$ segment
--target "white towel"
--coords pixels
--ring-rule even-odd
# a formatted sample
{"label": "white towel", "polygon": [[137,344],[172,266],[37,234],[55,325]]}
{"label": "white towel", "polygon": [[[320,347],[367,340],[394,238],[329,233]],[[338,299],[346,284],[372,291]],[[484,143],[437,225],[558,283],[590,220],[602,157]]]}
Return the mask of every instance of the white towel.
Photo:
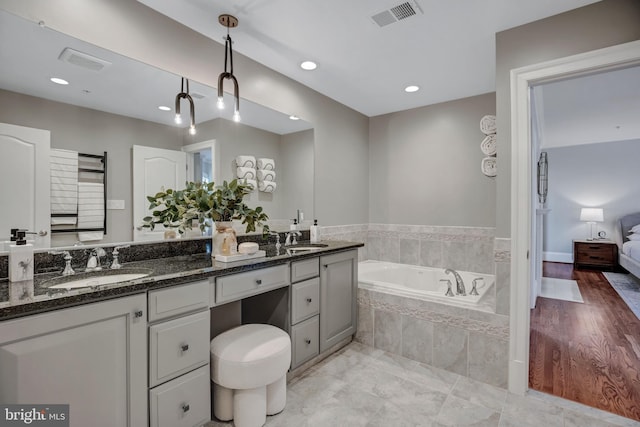
{"label": "white towel", "polygon": [[[51,177],[50,192],[51,214],[77,214],[78,194],[78,153],[73,151],[56,149],[51,149],[50,154],[50,179]],[[64,222],[66,225],[70,222]]]}
{"label": "white towel", "polygon": [[265,192],[268,193],[272,193],[275,191],[276,187],[276,183],[272,181],[259,181],[258,184],[259,191]]}
{"label": "white towel", "polygon": [[[78,182],[78,219],[77,228],[104,228],[104,184],[96,183]],[[81,241],[87,241],[100,240],[104,238],[104,231],[94,231],[90,232],[78,232],[78,239]]]}
{"label": "white towel", "polygon": [[256,166],[256,160],[254,156],[246,155],[238,155],[235,160],[237,167],[244,167],[255,168]]}
{"label": "white towel", "polygon": [[256,189],[258,186],[258,184],[256,180],[248,179],[243,179],[239,181],[251,187],[252,190]]}
{"label": "white towel", "polygon": [[259,169],[257,172],[257,177],[259,181],[275,181],[276,177],[276,173],[272,170],[267,170]]}
{"label": "white towel", "polygon": [[236,170],[236,174],[239,179],[250,179],[252,180],[256,178],[256,171],[254,168],[246,167],[237,167]]}
{"label": "white towel", "polygon": [[257,161],[257,167],[258,169],[269,170],[275,170],[275,162],[273,159],[267,158],[258,158]]}

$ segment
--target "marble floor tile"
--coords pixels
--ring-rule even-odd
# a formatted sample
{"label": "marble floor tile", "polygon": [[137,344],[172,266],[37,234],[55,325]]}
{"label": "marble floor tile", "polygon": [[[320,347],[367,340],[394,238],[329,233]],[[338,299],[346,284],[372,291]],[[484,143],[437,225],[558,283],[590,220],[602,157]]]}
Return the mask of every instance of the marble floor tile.
{"label": "marble floor tile", "polygon": [[466,400],[474,404],[482,406],[497,411],[501,411],[504,405],[507,394],[507,390],[474,380],[467,377],[461,377],[458,381],[451,392],[452,395],[458,398]]}
{"label": "marble floor tile", "polygon": [[500,419],[500,413],[486,407],[472,403],[469,401],[450,395],[443,404],[437,418],[438,424],[445,426],[466,426],[489,427],[498,427]]}

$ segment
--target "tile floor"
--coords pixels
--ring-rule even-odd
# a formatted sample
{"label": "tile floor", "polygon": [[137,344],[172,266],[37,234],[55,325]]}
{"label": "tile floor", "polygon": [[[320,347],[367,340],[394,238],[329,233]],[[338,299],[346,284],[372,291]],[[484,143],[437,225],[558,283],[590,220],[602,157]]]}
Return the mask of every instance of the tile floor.
{"label": "tile floor", "polygon": [[[434,426],[575,427],[640,426],[638,422],[533,391],[525,397],[514,395],[504,390],[367,346],[353,342],[340,351],[311,368],[288,384],[287,406],[281,414],[267,417],[267,427],[355,427],[359,426],[376,427]],[[234,424],[212,421],[205,427],[229,427]]]}

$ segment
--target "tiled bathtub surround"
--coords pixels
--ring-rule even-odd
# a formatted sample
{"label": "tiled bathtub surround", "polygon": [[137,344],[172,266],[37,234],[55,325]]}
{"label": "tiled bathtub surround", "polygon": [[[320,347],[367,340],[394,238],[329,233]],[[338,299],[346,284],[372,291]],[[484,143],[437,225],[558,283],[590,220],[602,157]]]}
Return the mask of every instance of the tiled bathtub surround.
{"label": "tiled bathtub surround", "polygon": [[366,244],[368,259],[431,267],[448,268],[465,271],[489,274],[494,274],[494,239],[495,229],[491,227],[466,227],[378,224],[369,224]]}
{"label": "tiled bathtub surround", "polygon": [[365,243],[365,247],[359,248],[359,261],[363,261],[371,258],[368,258],[368,252],[367,245],[369,225],[367,224],[354,224],[356,225],[326,226],[320,227],[320,236],[321,240],[335,240]]}
{"label": "tiled bathtub surround", "polygon": [[509,315],[510,293],[510,279],[511,257],[510,247],[511,245],[511,239],[507,238],[496,238],[495,241],[494,255],[495,261],[495,271],[496,313],[502,315]]}
{"label": "tiled bathtub surround", "polygon": [[359,314],[358,329],[356,340],[364,344],[487,383],[501,387],[507,387],[509,323],[508,316],[489,313],[422,300],[403,297],[375,291],[358,289]]}

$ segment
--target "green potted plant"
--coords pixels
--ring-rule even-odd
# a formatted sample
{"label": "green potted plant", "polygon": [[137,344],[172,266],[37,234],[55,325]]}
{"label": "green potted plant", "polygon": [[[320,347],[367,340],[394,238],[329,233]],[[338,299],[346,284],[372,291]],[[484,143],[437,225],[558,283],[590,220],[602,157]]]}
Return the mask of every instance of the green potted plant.
{"label": "green potted plant", "polygon": [[230,228],[233,220],[241,220],[242,224],[246,224],[246,233],[254,232],[258,226],[263,226],[263,235],[268,234],[269,228],[264,222],[269,218],[261,207],[251,208],[243,201],[244,196],[250,193],[251,187],[234,179],[230,182],[224,181],[222,185],[216,187],[214,183],[203,183],[187,182],[185,189],[179,190],[167,189],[147,198],[150,203],[149,208],[152,212],[152,216],[148,216],[143,219],[143,227],[153,230],[156,225],[160,224],[167,228],[174,228],[182,235],[187,229],[192,229],[195,221],[203,232],[213,222],[219,234]]}

